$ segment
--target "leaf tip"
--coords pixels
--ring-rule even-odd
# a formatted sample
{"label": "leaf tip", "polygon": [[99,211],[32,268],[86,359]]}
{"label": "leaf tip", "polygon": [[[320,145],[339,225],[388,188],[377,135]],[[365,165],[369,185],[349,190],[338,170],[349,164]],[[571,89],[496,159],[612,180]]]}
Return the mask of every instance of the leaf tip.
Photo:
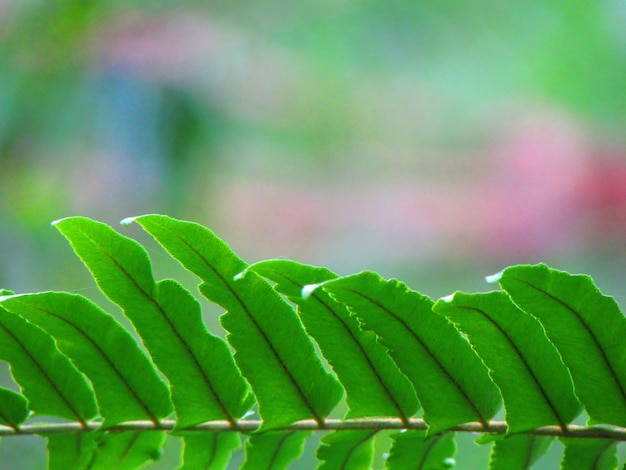
{"label": "leaf tip", "polygon": [[55,220],[51,222],[51,226],[55,226],[62,222],[63,221],[67,219],[67,216],[66,218],[62,218]]}
{"label": "leaf tip", "polygon": [[442,296],[440,300],[446,303],[452,303],[454,299],[455,294],[452,294],[448,295],[443,297]]}
{"label": "leaf tip", "polygon": [[310,284],[303,286],[302,290],[301,291],[301,295],[303,299],[308,299],[313,293],[316,289],[322,285],[321,283],[316,283],[318,284]]}
{"label": "leaf tip", "polygon": [[134,216],[132,217],[127,217],[120,221],[120,224],[124,226],[127,226],[135,222],[137,218],[138,217]]}
{"label": "leaf tip", "polygon": [[234,276],[233,275],[233,280],[236,281],[243,279],[247,274],[249,270],[249,268],[247,268],[245,269]]}
{"label": "leaf tip", "polygon": [[502,278],[503,272],[504,271],[501,271],[499,272],[485,277],[486,282],[490,284],[494,284],[500,282],[498,281]]}

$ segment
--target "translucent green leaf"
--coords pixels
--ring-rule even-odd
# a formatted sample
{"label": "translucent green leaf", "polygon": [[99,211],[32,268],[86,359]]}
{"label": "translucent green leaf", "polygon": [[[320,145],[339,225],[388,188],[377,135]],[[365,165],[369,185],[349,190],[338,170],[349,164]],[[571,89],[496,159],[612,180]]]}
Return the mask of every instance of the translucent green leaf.
{"label": "translucent green leaf", "polygon": [[101,434],[97,440],[97,447],[93,455],[93,458],[89,465],[89,470],[127,470],[136,469],[144,465],[150,461],[155,461],[159,459],[165,442],[165,433],[160,431],[153,431],[149,432],[120,432]]}
{"label": "translucent green leaf", "polygon": [[441,433],[427,437],[426,431],[409,431],[392,434],[393,443],[386,464],[386,470],[412,470],[416,469],[427,470],[446,470],[455,467],[454,457],[456,450],[455,433]]}
{"label": "translucent green leaf", "polygon": [[561,470],[613,470],[618,468],[617,449],[617,442],[609,439],[567,438],[559,438],[565,447],[563,459],[561,462]]}
{"label": "translucent green leaf", "polygon": [[29,408],[39,415],[49,415],[77,421],[84,424],[98,413],[93,392],[84,377],[72,364],[69,359],[57,350],[52,338],[40,329],[14,314],[0,307],[0,358],[10,363],[12,375],[21,388],[22,393],[29,403]]}
{"label": "translucent green leaf", "polygon": [[157,374],[155,368],[130,334],[110,315],[82,296],[60,292],[46,292],[38,294],[20,295],[0,298],[2,305],[10,311],[35,324],[55,338],[57,345],[91,381],[105,425],[109,426],[129,420],[151,420],[155,422],[171,413],[172,409],[167,386]]}
{"label": "translucent green leaf", "polygon": [[232,432],[225,432],[221,433],[213,432],[191,432],[187,433],[182,433],[184,444],[183,464],[179,470],[222,470],[226,469],[231,458],[232,452],[241,446],[241,439],[238,433]]}
{"label": "translucent green leaf", "polygon": [[91,468],[90,466],[97,446],[96,440],[100,439],[104,436],[99,433],[90,432],[88,433],[69,433],[51,434],[47,436],[48,462],[48,470],[87,470]]}
{"label": "translucent green leaf", "polygon": [[491,453],[489,468],[491,470],[525,470],[530,469],[537,460],[547,452],[555,437],[549,436],[517,435],[505,437],[500,435],[496,440]]}
{"label": "translucent green leaf", "polygon": [[626,426],[626,355],[624,351],[624,339],[626,335],[626,319],[613,298],[602,295],[590,277],[558,271],[541,264],[533,266],[516,266],[507,269],[495,279],[521,308],[538,318],[550,339],[554,344],[571,373],[577,395],[587,409],[591,424],[604,423]]}
{"label": "translucent green leaf", "polygon": [[293,461],[301,456],[306,438],[310,436],[311,432],[279,431],[272,431],[264,433],[256,434],[250,436],[246,444],[246,459],[241,470],[276,470],[288,468]]}
{"label": "translucent green leaf", "polygon": [[208,299],[228,310],[219,320],[229,333],[227,339],[236,351],[235,358],[239,367],[251,386],[256,396],[264,429],[276,428],[299,420],[312,418],[321,423],[341,398],[341,387],[333,377],[325,371],[315,352],[312,342],[305,332],[293,308],[276,293],[270,284],[252,271],[235,281],[235,276],[244,271],[247,265],[231,251],[229,247],[209,230],[197,224],[176,220],[163,216],[149,215],[133,219],[149,233],[175,258],[184,266],[203,280],[199,289]]}
{"label": "translucent green leaf", "polygon": [[375,437],[378,431],[374,430],[352,430],[348,431],[337,431],[328,434],[321,439],[321,445],[317,451],[317,458],[322,461],[318,468],[320,470],[359,470],[372,468]]}
{"label": "translucent green leaf", "polygon": [[385,281],[376,273],[364,272],[323,283],[323,288],[339,301],[346,304],[360,319],[364,328],[373,330],[389,350],[396,363],[412,382],[424,411],[424,418],[433,433],[444,430],[463,422],[478,421],[486,425],[487,421],[492,418],[500,407],[500,394],[489,378],[486,368],[458,332],[446,319],[432,311],[433,302],[428,298],[411,290],[404,284],[396,280]]}
{"label": "translucent green leaf", "polygon": [[252,402],[246,384],[236,368],[229,350],[223,340],[210,334],[202,321],[200,303],[176,281],[166,280],[156,283],[153,278],[150,261],[144,248],[135,241],[121,235],[106,225],[84,218],[75,217],[58,221],[54,224],[70,242],[75,251],[91,272],[102,291],[123,309],[126,316],[131,320],[158,368],[165,374],[171,385],[172,400],[177,414],[177,424],[180,428],[210,420],[226,420],[234,422],[250,409]]}
{"label": "translucent green leaf", "polygon": [[582,408],[575,395],[570,377],[556,350],[547,338],[540,324],[535,318],[519,309],[503,291],[468,294],[458,292],[448,298],[439,300],[433,310],[444,315],[466,334],[472,345],[489,369],[492,378],[501,391],[506,412],[506,419],[510,433],[530,430],[540,426],[556,424],[563,429],[581,412]]}
{"label": "translucent green leaf", "polygon": [[331,298],[325,291],[318,289],[305,299],[302,295],[302,289],[305,285],[321,283],[338,276],[327,269],[305,265],[289,260],[270,260],[251,265],[249,269],[277,283],[276,289],[298,305],[298,313],[307,331],[317,342],[323,355],[336,373],[346,392],[346,399],[349,409],[347,417],[384,416],[399,417],[405,421],[417,411],[419,405],[412,385],[391,359],[385,347],[380,344],[372,332],[361,330],[357,318],[352,316],[345,306]]}
{"label": "translucent green leaf", "polygon": [[25,397],[9,389],[0,386],[0,424],[16,428],[26,420],[29,414],[28,403]]}

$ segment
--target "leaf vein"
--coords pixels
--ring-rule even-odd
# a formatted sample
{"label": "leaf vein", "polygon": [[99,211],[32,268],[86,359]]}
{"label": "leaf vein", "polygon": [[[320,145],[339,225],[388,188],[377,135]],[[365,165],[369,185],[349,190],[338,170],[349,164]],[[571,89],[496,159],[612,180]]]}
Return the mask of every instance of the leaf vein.
{"label": "leaf vein", "polygon": [[172,322],[162,307],[156,299],[142,288],[137,281],[107,250],[84,232],[82,233],[106,256],[110,259],[131,282],[136,288],[159,312],[190,358],[195,368],[199,371],[202,378],[209,391],[228,420],[232,425],[236,421],[224,404],[216,390],[190,346]]}
{"label": "leaf vein", "polygon": [[374,430],[366,435],[365,437],[355,443],[349,450],[346,454],[344,459],[341,463],[341,469],[344,470],[348,468],[349,461],[351,457],[358,448],[370,440],[375,435],[380,431]]}
{"label": "leaf vein", "polygon": [[514,350],[517,355],[532,378],[532,381],[536,386],[538,390],[548,405],[552,413],[557,420],[560,428],[565,432],[567,428],[567,425],[561,416],[552,400],[545,389],[516,343],[500,325],[484,311],[478,308],[466,306],[456,308],[459,308],[474,311],[478,313],[495,326]]}
{"label": "leaf vein", "polygon": [[288,439],[297,432],[295,431],[291,431],[284,434],[281,438],[278,444],[274,449],[268,463],[267,468],[268,470],[272,470],[274,467],[274,465],[280,454],[280,452]]}
{"label": "leaf vein", "polygon": [[[428,458],[431,452],[443,437],[447,434],[445,432],[437,435],[426,439],[430,441],[427,446],[422,453],[421,458],[417,467],[416,466],[417,470],[423,470],[428,462]],[[528,467],[523,467],[526,468]]]}
{"label": "leaf vein", "polygon": [[347,289],[352,293],[359,296],[373,304],[393,318],[409,333],[431,358],[445,375],[461,394],[465,400],[472,409],[478,418],[480,423],[484,426],[485,430],[489,428],[488,420],[474,403],[465,389],[439,360],[433,352],[403,319],[385,306],[374,299],[352,289]]}
{"label": "leaf vein", "polygon": [[519,278],[513,277],[517,281],[552,299],[555,303],[559,304],[572,313],[578,320],[582,326],[588,333],[590,338],[592,339],[601,355],[603,360],[609,371],[611,376],[618,388],[625,404],[626,404],[626,390],[610,361],[608,356],[602,345],[590,326],[586,322],[579,312],[578,312],[568,304],[562,300],[543,289]]}
{"label": "leaf vein", "polygon": [[[396,410],[398,411],[400,419],[405,423],[407,423],[409,417],[405,414],[400,405],[383,379],[374,363],[372,362],[371,358],[358,339],[342,317],[336,314],[330,305],[326,302],[314,290],[312,296],[312,297],[316,299],[328,312],[338,320],[343,328],[358,348],[366,362],[368,367],[390,400]],[[273,270],[276,274],[294,285],[300,289],[304,287],[292,279],[280,272]]]}
{"label": "leaf vein", "polygon": [[171,231],[169,228],[161,226],[164,230],[166,230],[173,236],[179,240],[193,252],[220,280],[240,305],[242,309],[258,331],[285,373],[294,388],[307,408],[312,414],[317,422],[321,425],[324,420],[315,409],[302,389],[300,385],[286,365],[283,359],[270,340],[266,333],[261,327],[243,300],[222,275],[198,250],[185,239],[181,237],[178,233]]}
{"label": "leaf vein", "polygon": [[[128,391],[134,400],[146,413],[154,423],[158,423],[159,420],[149,408],[147,404],[140,398],[125,376],[109,356],[100,346],[97,342],[80,327],[62,316],[57,314],[54,312],[39,306],[28,305],[59,320],[64,322],[69,326],[73,328],[94,347],[99,354],[118,377],[124,386]],[[22,304],[29,305],[21,300],[17,300]]]}
{"label": "leaf vein", "polygon": [[49,384],[61,399],[76,418],[84,429],[87,425],[85,420],[74,406],[59,388],[54,380],[53,380],[45,369],[36,359],[20,339],[9,329],[2,323],[0,321],[0,326],[17,344],[37,368]]}

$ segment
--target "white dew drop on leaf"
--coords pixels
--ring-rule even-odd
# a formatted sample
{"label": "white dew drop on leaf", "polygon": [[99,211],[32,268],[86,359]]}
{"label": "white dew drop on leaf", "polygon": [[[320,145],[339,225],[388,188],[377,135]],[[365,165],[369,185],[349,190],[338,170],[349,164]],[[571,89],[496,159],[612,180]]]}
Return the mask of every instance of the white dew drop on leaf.
{"label": "white dew drop on leaf", "polygon": [[498,283],[498,282],[501,278],[503,274],[503,272],[501,271],[499,272],[485,277],[486,282],[492,284]]}
{"label": "white dew drop on leaf", "polygon": [[58,219],[51,222],[51,225],[54,226],[58,224],[64,220],[66,219],[64,218],[60,218],[62,219]]}
{"label": "white dew drop on leaf", "polygon": [[322,285],[321,283],[316,283],[318,284],[311,284],[305,285],[302,289],[301,294],[303,299],[307,299],[312,295],[314,291]]}
{"label": "white dew drop on leaf", "polygon": [[134,223],[137,218],[138,217],[127,217],[120,221],[120,224],[124,226],[127,226],[133,223]]}
{"label": "white dew drop on leaf", "polygon": [[247,268],[237,274],[233,277],[233,281],[237,281],[243,279],[247,274],[249,270]]}
{"label": "white dew drop on leaf", "polygon": [[448,303],[449,303],[453,302],[455,294],[452,294],[445,296],[441,298],[442,301]]}

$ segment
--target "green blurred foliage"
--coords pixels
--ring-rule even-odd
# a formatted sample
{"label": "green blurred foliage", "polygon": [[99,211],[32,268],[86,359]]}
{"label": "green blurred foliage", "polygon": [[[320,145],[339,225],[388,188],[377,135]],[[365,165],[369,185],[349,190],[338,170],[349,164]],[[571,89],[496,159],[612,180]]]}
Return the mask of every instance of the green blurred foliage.
{"label": "green blurred foliage", "polygon": [[[626,36],[623,32],[626,16],[622,3],[617,1],[532,1],[521,4],[493,0],[480,2],[427,1],[359,2],[303,2],[284,5],[273,1],[241,2],[218,2],[208,6],[201,2],[91,1],[56,0],[44,2],[23,2],[6,7],[0,66],[0,143],[4,159],[25,136],[41,145],[61,144],[84,138],[89,131],[89,115],[99,89],[90,85],[90,75],[95,74],[93,45],[104,24],[121,20],[126,14],[157,15],[188,11],[235,25],[264,42],[285,46],[322,71],[322,76],[341,81],[341,73],[397,74],[435,85],[454,103],[481,105],[499,95],[515,93],[552,99],[587,117],[610,127],[626,124]],[[168,155],[183,155],[211,126],[210,110],[193,97],[199,92],[180,83],[166,85],[163,90],[163,127],[169,129],[165,151]],[[335,83],[337,93],[332,100],[341,100],[341,83]],[[306,139],[308,129],[300,129],[299,137]]]}

